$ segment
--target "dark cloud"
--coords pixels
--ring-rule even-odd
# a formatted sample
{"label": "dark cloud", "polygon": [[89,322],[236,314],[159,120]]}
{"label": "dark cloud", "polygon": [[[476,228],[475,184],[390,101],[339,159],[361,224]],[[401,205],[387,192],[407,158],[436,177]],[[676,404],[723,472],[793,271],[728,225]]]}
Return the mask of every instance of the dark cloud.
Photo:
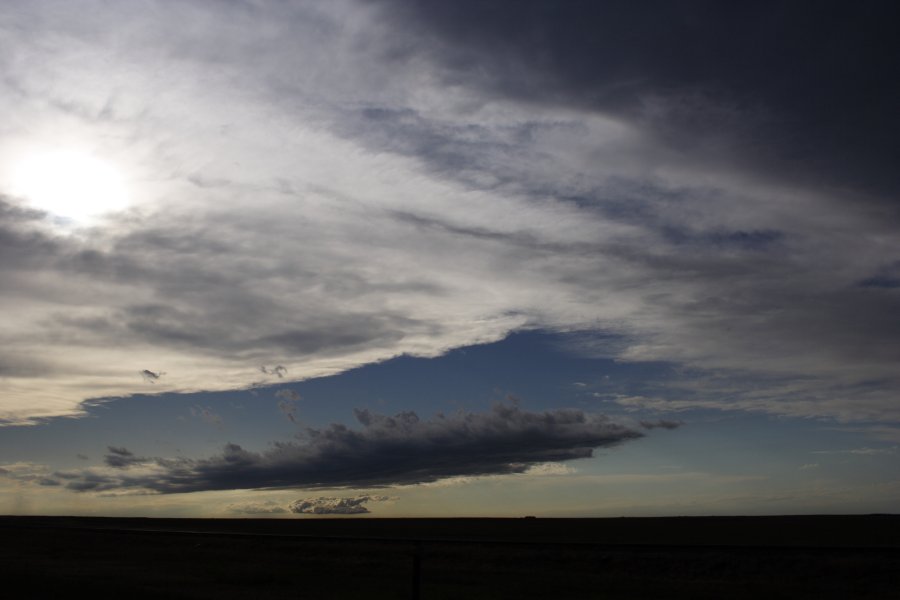
{"label": "dark cloud", "polygon": [[0,224],[20,222],[30,222],[40,220],[46,216],[45,212],[32,208],[21,206],[5,195],[0,192]]}
{"label": "dark cloud", "polygon": [[9,201],[0,193],[0,273],[27,268],[41,268],[51,264],[53,257],[62,251],[64,244],[36,228],[36,222],[44,213],[23,207]]}
{"label": "dark cloud", "polygon": [[364,505],[371,502],[384,502],[390,500],[390,497],[381,495],[362,495],[353,497],[314,497],[297,500],[289,505],[291,512],[301,514],[364,514],[372,512]]}
{"label": "dark cloud", "polygon": [[138,372],[144,380],[150,383],[154,383],[160,379],[164,374],[162,371],[156,372],[145,369]]}
{"label": "dark cloud", "polygon": [[287,373],[287,368],[282,365],[277,365],[271,368],[269,368],[264,365],[260,367],[260,371],[265,374],[275,375],[279,378],[283,378]]}
{"label": "dark cloud", "polygon": [[873,276],[875,277],[868,278],[859,283],[861,286],[866,287],[892,289],[900,287],[900,278],[894,278],[882,276]]}
{"label": "dark cloud", "polygon": [[58,472],[53,475],[68,482],[64,486],[71,490],[80,492],[93,491],[100,491],[110,489],[109,485],[110,477],[105,475],[90,472],[77,474],[65,472]]}
{"label": "dark cloud", "polygon": [[865,287],[888,289],[900,288],[900,262],[893,262],[882,267],[878,273],[861,281],[859,285]]}
{"label": "dark cloud", "polygon": [[136,463],[141,462],[141,458],[135,457],[133,453],[124,447],[108,446],[108,453],[104,458],[105,465],[115,468],[126,468]]}
{"label": "dark cloud", "polygon": [[[612,446],[643,436],[640,432],[615,423],[605,416],[572,409],[559,409],[542,412],[528,412],[513,404],[498,404],[488,413],[461,413],[450,416],[439,415],[428,421],[421,420],[416,413],[409,411],[390,417],[357,409],[356,415],[363,428],[355,431],[342,424],[333,424],[323,429],[306,429],[300,442],[276,443],[273,449],[260,453],[248,451],[235,444],[228,444],[221,455],[206,459],[143,459],[141,463],[152,467],[153,475],[122,472],[113,474],[86,470],[69,482],[68,487],[77,491],[137,488],[163,493],[260,488],[318,488],[387,486],[431,482],[450,477],[524,473],[532,465],[591,457],[595,448]],[[111,455],[131,462],[132,456],[124,449],[111,449]]]}
{"label": "dark cloud", "polygon": [[717,153],[782,174],[841,183],[881,192],[897,192],[900,180],[892,158],[900,153],[900,122],[894,116],[900,100],[900,54],[893,26],[900,12],[895,2],[879,1],[850,5],[844,2],[781,2],[725,3],[713,1],[596,2],[592,1],[510,0],[444,2],[432,0],[410,3],[387,0],[391,16],[405,21],[408,30],[419,33],[421,51],[429,52],[443,64],[445,83],[478,87],[506,97],[599,110],[623,116],[654,130],[660,140],[689,152],[703,152],[709,160]]}
{"label": "dark cloud", "polygon": [[338,320],[332,326],[312,325],[303,329],[286,330],[254,341],[255,345],[270,347],[277,347],[294,356],[327,352],[344,351],[357,347],[364,347],[374,344],[387,344],[401,340],[407,331],[408,320],[399,317],[383,316],[359,316],[347,315],[347,321]]}
{"label": "dark cloud", "polygon": [[[167,304],[131,305],[118,310],[107,328],[112,333],[117,330],[123,335],[136,336],[167,348],[201,352],[227,357],[275,353],[292,357],[312,355],[334,355],[374,347],[389,346],[400,341],[410,332],[425,328],[425,324],[398,314],[354,314],[350,311],[340,316],[325,308],[298,313],[288,305],[282,305],[263,290],[245,291],[235,288],[236,283],[228,276],[213,278],[207,273],[205,282],[188,266],[170,269],[164,273],[149,273],[145,282],[166,290],[173,300]],[[261,372],[283,378],[289,371],[282,364],[272,368],[260,367]],[[355,290],[328,289],[335,301]],[[208,297],[208,303],[198,307],[194,297]],[[366,293],[367,282],[359,282],[356,292]],[[290,276],[290,269],[285,269],[278,277]]]}
{"label": "dark cloud", "polygon": [[663,419],[654,421],[642,420],[638,423],[645,429],[655,429],[659,428],[664,429],[676,429],[684,424],[680,421]]}

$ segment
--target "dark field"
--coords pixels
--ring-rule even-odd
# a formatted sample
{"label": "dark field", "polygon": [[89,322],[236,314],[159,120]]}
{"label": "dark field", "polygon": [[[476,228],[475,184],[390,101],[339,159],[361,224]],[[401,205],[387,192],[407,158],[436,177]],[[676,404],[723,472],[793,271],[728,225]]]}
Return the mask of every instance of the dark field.
{"label": "dark field", "polygon": [[419,594],[422,599],[527,598],[595,598],[600,599],[669,598],[716,599],[771,598],[900,598],[900,516],[861,516],[583,519],[316,519],[276,520],[117,519],[61,517],[0,517],[0,570],[5,598],[43,598],[82,595],[98,598],[414,598],[415,562],[420,562]]}

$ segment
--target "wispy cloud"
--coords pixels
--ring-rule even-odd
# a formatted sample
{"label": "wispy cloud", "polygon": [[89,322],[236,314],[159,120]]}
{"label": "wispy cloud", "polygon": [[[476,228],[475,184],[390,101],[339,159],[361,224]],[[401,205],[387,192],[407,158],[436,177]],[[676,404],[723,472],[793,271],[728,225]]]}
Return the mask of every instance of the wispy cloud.
{"label": "wispy cloud", "polygon": [[898,446],[893,446],[889,447],[883,447],[879,448],[867,447],[837,450],[821,450],[812,452],[815,454],[846,454],[864,456],[889,455],[897,454],[900,449]]}
{"label": "wispy cloud", "polygon": [[[831,68],[801,69],[746,53],[752,29],[703,25],[734,22],[731,14],[715,8],[713,19],[670,18],[676,5],[652,13],[617,5],[560,7],[544,20],[514,8],[492,12],[481,3],[307,2],[215,5],[151,1],[135,5],[44,0],[5,11],[0,40],[0,109],[13,125],[0,142],[0,163],[9,164],[27,149],[72,141],[115,163],[133,194],[133,206],[77,233],[12,194],[9,174],[0,172],[0,299],[5,307],[0,349],[4,394],[0,422],[17,424],[81,412],[84,399],[153,392],[243,389],[267,378],[283,382],[323,376],[400,355],[436,356],[456,347],[498,340],[521,328],[588,332],[582,351],[634,362],[665,361],[692,373],[695,382],[746,388],[732,393],[660,398],[677,404],[878,422],[896,421],[900,335],[896,281],[900,239],[894,205],[898,185],[889,132],[896,89],[884,81],[889,53],[873,54],[853,30],[827,17],[814,32],[799,9],[786,7],[783,17]],[[697,62],[693,44],[670,43],[671,53],[619,37],[621,18],[634,25],[635,40],[704,40],[724,54]],[[771,35],[788,56],[798,56],[793,36]],[[868,36],[884,35],[884,19],[873,19]],[[837,82],[866,80],[865,94]],[[534,31],[538,44],[511,31]],[[861,101],[876,96],[889,110]],[[861,73],[857,64],[882,65]],[[757,68],[733,69],[748,60]]]}
{"label": "wispy cloud", "polygon": [[204,406],[196,405],[189,408],[190,415],[200,419],[204,422],[215,427],[221,428],[224,422],[223,417],[208,406]]}
{"label": "wispy cloud", "polygon": [[20,482],[44,486],[54,486],[59,485],[59,481],[53,477],[51,470],[45,465],[29,462],[17,462],[15,463],[0,464],[0,477],[5,477]]}
{"label": "wispy cloud", "polygon": [[287,401],[295,402],[301,400],[301,395],[293,389],[286,388],[278,390],[275,394],[276,397]]}
{"label": "wispy cloud", "polygon": [[296,414],[297,408],[296,403],[301,399],[301,395],[293,389],[280,389],[275,394],[276,397],[280,398],[278,405],[279,411],[283,413],[288,419],[295,423],[296,423]]}
{"label": "wispy cloud", "polygon": [[233,514],[248,515],[265,515],[284,514],[289,512],[287,508],[273,501],[264,501],[260,502],[248,502],[232,503],[226,506],[226,511]]}

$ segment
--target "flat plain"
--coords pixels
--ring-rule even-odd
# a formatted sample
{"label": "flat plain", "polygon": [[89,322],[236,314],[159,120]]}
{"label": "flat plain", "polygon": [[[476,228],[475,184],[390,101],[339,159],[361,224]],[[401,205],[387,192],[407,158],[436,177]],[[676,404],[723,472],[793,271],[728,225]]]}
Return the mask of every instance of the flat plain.
{"label": "flat plain", "polygon": [[69,517],[0,517],[0,566],[5,598],[65,597],[75,594],[103,598],[179,598],[183,599],[280,598],[491,598],[619,599],[708,598],[900,598],[900,515],[856,516],[702,517],[586,519],[386,519],[370,518],[222,519],[160,519]]}

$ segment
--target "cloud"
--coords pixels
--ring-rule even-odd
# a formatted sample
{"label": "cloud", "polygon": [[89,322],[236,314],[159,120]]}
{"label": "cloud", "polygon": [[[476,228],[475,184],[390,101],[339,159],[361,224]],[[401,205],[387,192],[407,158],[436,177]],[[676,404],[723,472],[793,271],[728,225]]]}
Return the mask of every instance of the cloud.
{"label": "cloud", "polygon": [[289,419],[296,424],[296,414],[297,408],[295,403],[301,399],[301,395],[293,389],[280,389],[275,394],[276,397],[281,398],[278,403],[279,410]]}
{"label": "cloud", "polygon": [[45,465],[28,462],[15,462],[0,465],[0,477],[5,477],[16,481],[43,486],[54,486],[60,484],[52,476],[49,468]]}
{"label": "cloud", "polygon": [[111,467],[119,469],[128,467],[134,464],[141,462],[143,459],[135,457],[133,453],[124,447],[108,446],[108,454],[105,455],[104,460],[105,464]]}
{"label": "cloud", "polygon": [[541,476],[548,476],[569,475],[575,473],[575,469],[567,464],[559,463],[544,463],[531,466],[526,472],[528,475]]}
{"label": "cloud", "polygon": [[683,425],[682,421],[677,421],[664,419],[660,419],[655,421],[642,420],[638,423],[645,429],[654,429],[658,428],[667,429],[675,429]]}
{"label": "cloud", "polygon": [[234,503],[230,504],[225,508],[228,512],[236,514],[254,515],[277,514],[287,513],[288,509],[272,501],[266,501],[262,502],[252,502]]}
{"label": "cloud", "polygon": [[[437,73],[446,85],[473,85],[506,97],[586,111],[611,113],[651,129],[661,145],[676,145],[693,135],[694,147],[680,152],[701,154],[710,163],[736,162],[790,178],[811,177],[879,190],[896,190],[900,182],[887,159],[898,133],[896,123],[882,129],[900,92],[900,85],[884,76],[896,68],[895,41],[888,25],[893,11],[889,5],[847,10],[820,9],[813,27],[805,5],[754,6],[740,12],[715,3],[652,2],[652,8],[621,3],[556,3],[537,0],[502,0],[488,4],[465,0],[448,5],[438,0],[410,3],[380,0],[410,32],[417,50],[428,54],[443,68]],[[858,90],[872,88],[886,95],[886,103],[864,101]],[[749,51],[755,39],[772,39],[766,52]],[[828,69],[804,68],[812,58]],[[839,124],[850,114],[855,127],[845,128]]]}
{"label": "cloud", "polygon": [[813,454],[847,454],[863,456],[890,455],[896,454],[900,451],[900,447],[896,446],[891,446],[889,447],[874,448],[872,447],[865,447],[842,450],[828,450],[814,451]]}
{"label": "cloud", "polygon": [[[0,39],[0,110],[13,125],[0,141],[0,164],[12,164],[27,151],[72,139],[115,164],[132,194],[133,206],[81,232],[12,195],[11,175],[0,172],[0,300],[4,307],[0,360],[5,392],[0,424],[21,424],[84,412],[82,401],[147,392],[136,371],[159,393],[247,389],[265,376],[285,383],[337,373],[400,355],[431,357],[527,329],[585,333],[581,352],[632,362],[668,362],[685,377],[667,394],[624,394],[670,402],[668,406],[750,410],[874,423],[896,422],[900,336],[897,266],[900,254],[893,119],[898,83],[887,76],[898,55],[883,8],[823,11],[812,28],[805,8],[752,6],[739,14],[711,5],[655,4],[653,11],[610,3],[494,2],[308,2],[210,5],[151,1],[135,6],[45,1],[8,12]],[[762,38],[774,40],[765,52],[747,51]],[[196,23],[190,30],[170,27],[173,22]]]}
{"label": "cloud", "polygon": [[196,405],[189,408],[191,416],[199,418],[206,423],[220,428],[223,424],[223,418],[210,407]]}
{"label": "cloud", "polygon": [[275,394],[276,397],[293,402],[301,400],[301,395],[293,389],[289,389],[285,388],[285,389],[278,390]]}
{"label": "cloud", "polygon": [[[454,477],[525,473],[546,463],[558,463],[593,456],[593,449],[612,447],[644,435],[638,431],[616,423],[605,416],[568,408],[531,413],[513,404],[496,404],[489,413],[460,413],[449,416],[440,414],[430,420],[422,420],[412,410],[389,417],[358,408],[356,415],[361,427],[358,431],[337,423],[322,429],[307,428],[299,441],[277,443],[266,452],[251,452],[234,443],[226,445],[222,454],[205,459],[182,459],[144,458],[134,464],[136,471],[91,469],[57,474],[69,478],[69,489],[102,491],[135,488],[161,493],[174,493],[210,490],[279,488],[355,488],[423,483]],[[115,464],[121,456],[132,462],[133,458],[125,449],[110,449]]]}
{"label": "cloud", "polygon": [[291,421],[296,423],[296,408],[294,404],[289,401],[282,400],[278,402],[278,407],[281,412]]}
{"label": "cloud", "polygon": [[848,452],[852,454],[865,455],[896,454],[900,449],[896,445],[892,447],[884,448],[874,448],[868,447],[853,449]]}
{"label": "cloud", "polygon": [[138,372],[144,380],[150,383],[155,383],[165,374],[162,372],[155,372],[145,369]]}
{"label": "cloud", "polygon": [[314,497],[297,500],[289,505],[291,512],[299,514],[364,514],[372,512],[364,504],[390,501],[391,497],[380,495],[362,495],[353,497]]}
{"label": "cloud", "polygon": [[271,368],[268,368],[264,365],[260,367],[260,371],[265,374],[271,375],[275,375],[279,378],[283,378],[287,373],[287,368],[282,365],[277,365]]}

